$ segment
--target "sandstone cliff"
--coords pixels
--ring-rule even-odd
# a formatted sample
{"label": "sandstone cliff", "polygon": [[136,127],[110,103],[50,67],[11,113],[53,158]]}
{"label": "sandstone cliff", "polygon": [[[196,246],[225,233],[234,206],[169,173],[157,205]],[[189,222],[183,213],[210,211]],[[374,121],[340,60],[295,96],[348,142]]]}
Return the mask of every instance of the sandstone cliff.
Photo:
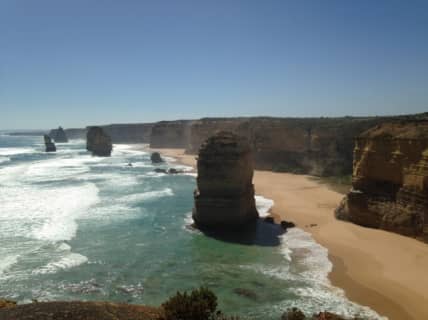
{"label": "sandstone cliff", "polygon": [[176,121],[163,121],[155,123],[151,130],[150,147],[153,148],[186,148],[189,140],[190,128],[192,121],[186,120],[178,120]]}
{"label": "sandstone cliff", "polygon": [[354,137],[373,126],[385,120],[384,118],[353,118],[349,117],[341,118],[270,118],[266,118],[204,119],[194,122],[191,127],[187,153],[195,153],[202,141],[220,130],[228,130],[248,138],[254,151],[255,167],[259,169],[305,173],[324,176],[350,174],[352,170],[352,153]]}
{"label": "sandstone cliff", "polygon": [[251,147],[246,139],[229,132],[219,132],[204,143],[200,149],[197,164],[198,173],[197,180],[197,188],[194,196],[195,200],[195,204],[193,212],[193,219],[198,227],[210,229],[241,228],[246,224],[255,220],[259,217],[255,206],[254,193],[254,187],[252,183],[253,173],[253,160],[251,151]]}
{"label": "sandstone cliff", "polygon": [[68,138],[71,139],[84,139],[86,138],[87,130],[86,128],[69,128],[64,130]]}
{"label": "sandstone cliff", "polygon": [[384,229],[419,238],[428,241],[428,121],[401,121],[379,125],[361,134],[355,141],[353,170],[352,189],[336,212],[338,217],[364,226]]}
{"label": "sandstone cliff", "polygon": [[138,124],[114,124],[101,126],[106,133],[111,137],[113,143],[149,143],[151,135],[152,128],[154,124],[150,123],[140,123]]}
{"label": "sandstone cliff", "polygon": [[105,133],[101,127],[89,127],[87,134],[87,150],[92,152],[93,155],[100,156],[110,156],[112,149],[112,142],[110,136]]}

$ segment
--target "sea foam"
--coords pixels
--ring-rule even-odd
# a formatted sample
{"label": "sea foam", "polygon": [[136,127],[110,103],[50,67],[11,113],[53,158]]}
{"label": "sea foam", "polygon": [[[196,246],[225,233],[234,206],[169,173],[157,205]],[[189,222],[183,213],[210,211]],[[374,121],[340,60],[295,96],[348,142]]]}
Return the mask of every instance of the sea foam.
{"label": "sea foam", "polygon": [[35,274],[44,274],[55,273],[59,271],[60,270],[64,270],[76,267],[88,262],[88,258],[80,254],[76,253],[69,253],[57,261],[55,261],[51,262],[46,265],[34,270],[32,273]]}
{"label": "sea foam", "polygon": [[24,154],[36,152],[34,148],[6,148],[2,147],[1,149],[0,147],[0,156],[8,156],[20,154]]}
{"label": "sea foam", "polygon": [[73,238],[77,229],[77,219],[86,214],[89,207],[99,202],[98,189],[94,184],[87,183],[77,186],[73,186],[53,188],[45,188],[23,185],[5,187],[0,194],[0,202],[2,206],[0,213],[0,220],[4,222],[0,224],[0,232],[4,234],[10,233],[15,236],[21,235],[27,237],[30,235],[36,239],[53,241],[68,240]]}

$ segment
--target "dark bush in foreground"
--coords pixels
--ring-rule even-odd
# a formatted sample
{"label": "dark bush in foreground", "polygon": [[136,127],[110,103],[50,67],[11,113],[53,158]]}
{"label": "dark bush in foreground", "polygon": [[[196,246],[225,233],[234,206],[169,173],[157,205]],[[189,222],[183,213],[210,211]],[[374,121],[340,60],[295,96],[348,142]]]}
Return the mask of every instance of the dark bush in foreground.
{"label": "dark bush in foreground", "polygon": [[227,317],[222,314],[221,311],[217,310],[217,298],[213,292],[206,288],[202,287],[198,289],[192,290],[190,294],[186,292],[178,292],[164,303],[162,304],[165,320],[239,320],[237,317]]}

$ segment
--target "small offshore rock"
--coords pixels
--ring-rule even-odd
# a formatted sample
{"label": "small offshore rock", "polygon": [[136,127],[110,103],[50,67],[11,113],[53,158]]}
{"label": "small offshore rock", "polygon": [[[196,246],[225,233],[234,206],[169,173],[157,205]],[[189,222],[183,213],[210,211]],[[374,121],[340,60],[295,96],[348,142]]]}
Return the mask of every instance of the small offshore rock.
{"label": "small offshore rock", "polygon": [[163,163],[164,161],[161,156],[159,152],[153,152],[151,155],[151,162],[154,163]]}
{"label": "small offshore rock", "polygon": [[281,224],[280,222],[282,228],[285,230],[289,229],[290,228],[294,228],[295,226],[296,225],[292,222],[288,222],[290,221],[283,220],[282,222],[281,220]]}
{"label": "small offshore rock", "polygon": [[167,171],[166,169],[156,168],[155,167],[154,172],[159,173],[165,173],[166,175]]}

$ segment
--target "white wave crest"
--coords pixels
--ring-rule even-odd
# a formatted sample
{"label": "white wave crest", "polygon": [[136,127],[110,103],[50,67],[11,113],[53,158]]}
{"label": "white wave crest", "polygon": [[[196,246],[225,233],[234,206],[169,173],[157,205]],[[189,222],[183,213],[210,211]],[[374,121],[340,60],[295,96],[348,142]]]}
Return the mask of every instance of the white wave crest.
{"label": "white wave crest", "polygon": [[0,147],[0,155],[3,156],[8,156],[12,155],[23,154],[32,153],[36,151],[34,148],[6,148],[2,147],[1,149]]}
{"label": "white wave crest", "polygon": [[54,241],[69,240],[73,238],[77,229],[77,225],[76,220],[86,214],[89,207],[99,202],[98,189],[94,184],[87,183],[79,186],[75,186],[45,189],[35,186],[23,186],[21,185],[5,187],[0,194],[0,202],[2,206],[0,212],[0,233],[5,235],[22,236],[28,237],[29,235],[37,239]]}
{"label": "white wave crest", "polygon": [[265,217],[270,215],[269,210],[273,207],[274,203],[275,202],[271,199],[266,198],[262,196],[256,195],[255,197],[257,210],[258,210],[260,218],[261,217]]}
{"label": "white wave crest", "polygon": [[11,158],[7,157],[0,156],[0,164],[3,163],[11,161],[10,160],[10,159]]}
{"label": "white wave crest", "polygon": [[85,263],[88,262],[88,258],[86,256],[76,253],[69,253],[57,261],[51,262],[44,266],[33,271],[33,274],[46,274],[55,273],[61,270],[64,270],[76,267]]}
{"label": "white wave crest", "polygon": [[0,260],[0,277],[4,276],[3,275],[10,267],[18,262],[19,255],[10,255],[8,256],[3,256]]}
{"label": "white wave crest", "polygon": [[155,191],[151,191],[140,193],[127,195],[122,197],[121,200],[127,202],[138,202],[152,200],[164,197],[173,196],[174,194],[171,188],[164,188],[166,189]]}

